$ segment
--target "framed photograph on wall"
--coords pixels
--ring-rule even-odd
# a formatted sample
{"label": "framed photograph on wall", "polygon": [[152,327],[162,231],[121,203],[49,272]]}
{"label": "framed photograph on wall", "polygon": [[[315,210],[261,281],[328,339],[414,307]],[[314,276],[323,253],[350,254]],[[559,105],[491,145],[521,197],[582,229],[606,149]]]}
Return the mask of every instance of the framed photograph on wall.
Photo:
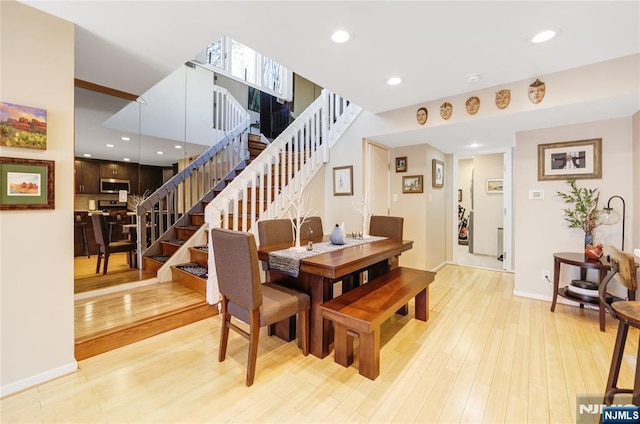
{"label": "framed photograph on wall", "polygon": [[333,187],[335,196],[340,195],[353,195],[353,166],[344,166],[340,167],[333,167]]}
{"label": "framed photograph on wall", "polygon": [[498,194],[503,193],[503,179],[487,179],[486,182],[486,193],[491,194]]}
{"label": "framed photograph on wall", "polygon": [[415,175],[413,176],[403,176],[403,185],[402,187],[403,193],[423,193],[423,175]]}
{"label": "framed photograph on wall", "polygon": [[54,183],[55,169],[55,161],[50,161],[3,157],[0,157],[0,210],[51,209],[55,209]]}
{"label": "framed photograph on wall", "polygon": [[444,185],[444,162],[433,158],[432,163],[432,187],[437,188],[442,188]]}
{"label": "framed photograph on wall", "polygon": [[47,150],[47,111],[43,109],[4,102],[0,102],[0,126],[2,130],[0,132],[0,146]]}
{"label": "framed photograph on wall", "polygon": [[598,179],[602,178],[602,138],[595,139],[542,144],[538,145],[538,180],[581,179]]}
{"label": "framed photograph on wall", "polygon": [[396,172],[407,172],[407,158],[406,156],[404,157],[399,157],[395,158],[395,168]]}

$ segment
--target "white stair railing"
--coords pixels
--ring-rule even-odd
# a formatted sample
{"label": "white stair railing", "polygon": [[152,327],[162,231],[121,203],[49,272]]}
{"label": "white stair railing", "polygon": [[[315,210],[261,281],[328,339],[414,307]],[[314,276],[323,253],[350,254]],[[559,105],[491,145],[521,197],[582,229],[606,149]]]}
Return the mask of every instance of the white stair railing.
{"label": "white stair railing", "polygon": [[[322,94],[221,192],[209,204],[205,210],[205,220],[209,228],[226,228],[245,231],[256,231],[256,221],[263,219],[273,219],[283,216],[290,205],[289,201],[297,191],[304,188],[312,178],[328,160],[328,150],[339,138],[353,121],[362,109],[343,98],[324,89]],[[212,248],[209,248],[209,274],[207,286],[207,299],[210,304],[217,303],[219,296]]]}

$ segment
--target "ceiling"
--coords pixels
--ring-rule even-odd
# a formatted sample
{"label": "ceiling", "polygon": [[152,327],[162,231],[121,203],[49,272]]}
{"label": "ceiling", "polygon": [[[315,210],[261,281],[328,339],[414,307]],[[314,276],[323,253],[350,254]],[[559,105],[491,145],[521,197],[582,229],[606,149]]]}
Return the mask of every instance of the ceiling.
{"label": "ceiling", "polygon": [[[371,113],[382,113],[431,101],[639,53],[640,49],[640,1],[503,2],[471,1],[343,1],[339,2],[295,1],[291,2],[249,1],[23,1],[23,2],[76,24],[76,78],[135,94],[142,94],[222,35],[227,35],[274,59],[298,74],[349,99]],[[598,112],[609,106],[578,105],[554,112],[552,117],[541,114],[525,119],[518,115],[437,127],[426,126],[394,135],[381,136],[379,140],[391,146],[422,143],[434,132],[441,139],[446,153],[461,153],[468,134],[473,133],[476,140],[488,136],[504,147],[512,144],[515,131],[548,125],[550,117],[555,125],[602,119]],[[534,45],[527,40],[541,29],[557,29],[560,35],[546,44]],[[351,32],[351,39],[345,44],[334,44],[329,37],[337,28]],[[481,75],[481,80],[471,86],[465,78],[474,72]],[[390,87],[385,81],[392,76],[402,77],[402,84]],[[631,114],[638,109],[638,101],[628,106],[636,110],[620,112]]]}

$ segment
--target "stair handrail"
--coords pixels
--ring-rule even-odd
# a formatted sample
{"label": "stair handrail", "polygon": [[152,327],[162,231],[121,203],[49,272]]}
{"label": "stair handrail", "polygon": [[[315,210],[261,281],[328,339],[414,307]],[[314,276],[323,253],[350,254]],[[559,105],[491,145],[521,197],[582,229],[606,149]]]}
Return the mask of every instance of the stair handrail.
{"label": "stair handrail", "polygon": [[[213,129],[220,131],[224,136],[182,170],[167,181],[157,190],[136,206],[136,227],[138,247],[138,263],[142,265],[142,255],[159,252],[159,241],[167,238],[177,225],[181,225],[186,219],[186,214],[199,204],[201,199],[216,188],[220,188],[225,179],[237,172],[248,157],[247,140],[246,134],[250,124],[250,115],[224,87],[213,86],[214,98]],[[147,227],[151,230],[147,234]]]}
{"label": "stair handrail", "polygon": [[[329,148],[338,140],[362,109],[340,96],[324,89],[319,97],[304,111],[255,159],[205,207],[205,221],[209,228],[226,228],[256,231],[256,222],[263,219],[272,219],[282,216],[290,206],[291,200],[296,192],[304,187],[329,159]],[[218,302],[217,283],[212,249],[209,248],[209,275],[207,283],[207,300],[212,304]],[[207,244],[211,244],[210,237]]]}

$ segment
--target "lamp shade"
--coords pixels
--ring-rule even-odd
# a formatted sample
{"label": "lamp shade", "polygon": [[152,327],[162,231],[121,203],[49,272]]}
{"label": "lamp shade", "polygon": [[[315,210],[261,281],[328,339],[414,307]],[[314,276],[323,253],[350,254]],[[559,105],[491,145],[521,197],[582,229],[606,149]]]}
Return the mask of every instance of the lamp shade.
{"label": "lamp shade", "polygon": [[612,208],[607,207],[602,209],[600,213],[600,220],[601,224],[608,225],[612,225],[618,223],[620,220],[620,214]]}

